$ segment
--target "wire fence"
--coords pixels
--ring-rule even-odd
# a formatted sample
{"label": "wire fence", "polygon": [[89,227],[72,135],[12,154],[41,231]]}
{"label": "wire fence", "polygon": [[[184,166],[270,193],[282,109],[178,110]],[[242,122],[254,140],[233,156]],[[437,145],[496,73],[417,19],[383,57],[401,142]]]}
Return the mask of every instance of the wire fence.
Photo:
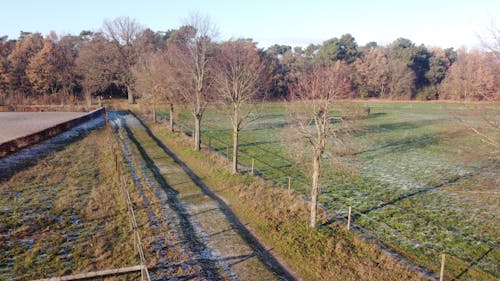
{"label": "wire fence", "polygon": [[[139,256],[141,268],[141,281],[151,281],[148,269],[147,264],[142,246],[141,238],[139,233],[138,226],[132,202],[130,196],[126,179],[122,172],[121,166],[117,151],[115,146],[114,153],[115,167],[117,175],[121,185],[127,207],[128,212],[130,220],[130,226],[133,233],[134,241],[134,247],[137,252]],[[116,136],[119,138],[121,137],[118,135]]]}
{"label": "wire fence", "polygon": [[[333,216],[328,222],[342,221],[368,238],[378,241],[404,256],[407,251],[404,244],[410,244],[418,250],[418,263],[425,268],[436,271],[442,267],[444,278],[459,279],[467,275],[474,276],[480,275],[485,273],[495,279],[500,277],[498,271],[481,268],[479,263],[489,255],[498,254],[498,243],[491,241],[485,241],[459,231],[453,227],[418,213],[407,207],[396,205],[396,201],[387,201],[366,191],[359,190],[365,197],[380,202],[372,207],[361,210],[355,210],[348,197],[336,195],[335,200],[336,207],[346,211],[350,208],[352,209],[351,218],[348,222],[348,215],[338,214],[331,210]],[[401,212],[414,215],[426,221],[432,227],[450,233],[468,243],[478,245],[483,247],[471,250],[476,254],[463,254],[467,257],[459,257],[440,247],[435,248],[425,241],[419,241],[412,235],[402,232],[397,225],[375,216],[370,216],[372,210],[380,209],[389,206]],[[259,158],[259,153],[249,153],[238,150],[238,154],[245,165],[245,170],[272,182],[276,185],[281,187],[295,190],[305,195],[310,183],[305,180],[305,175],[300,173],[293,162],[280,155],[290,165],[276,167]],[[202,140],[209,149],[230,160],[233,146],[231,142],[223,138],[224,134],[219,131],[217,135],[205,129]],[[182,122],[176,122],[177,127],[186,134],[192,136],[193,128]],[[443,267],[444,260],[440,257],[446,252],[446,266]],[[253,146],[252,150],[262,150],[257,146]],[[416,190],[417,194],[427,190]],[[271,152],[263,150],[263,155]],[[433,186],[430,190],[441,186]],[[403,194],[399,200],[404,199]],[[388,234],[393,237],[388,239]]]}
{"label": "wire fence", "polygon": [[[126,179],[122,172],[119,155],[116,146],[113,146],[113,152],[115,168],[115,172],[123,193],[130,221],[130,226],[134,240],[134,248],[139,257],[140,265],[95,271],[63,276],[54,277],[45,279],[38,279],[33,281],[53,281],[72,280],[95,279],[101,279],[106,277],[132,273],[140,271],[141,273],[141,281],[151,281],[143,249],[133,206],[129,193]],[[121,137],[117,136],[118,140]]]}

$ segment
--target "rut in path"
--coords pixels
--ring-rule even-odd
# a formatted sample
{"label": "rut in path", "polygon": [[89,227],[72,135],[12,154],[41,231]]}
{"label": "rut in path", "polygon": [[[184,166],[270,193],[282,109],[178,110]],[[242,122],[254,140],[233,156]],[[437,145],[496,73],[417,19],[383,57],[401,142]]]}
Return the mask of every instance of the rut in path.
{"label": "rut in path", "polygon": [[[182,280],[295,280],[295,278],[269,253],[236,217],[225,203],[219,198],[186,166],[134,116],[126,112],[113,112],[110,116],[117,129],[121,131],[122,143],[130,156],[129,163],[142,197],[149,211],[149,218],[156,230],[151,234],[158,236],[151,242],[152,254],[159,257],[154,268],[150,268],[154,279],[170,278]],[[148,196],[155,196],[155,201],[161,202],[161,206],[150,206]],[[177,252],[174,258],[169,256]],[[150,192],[144,192],[147,188]]]}

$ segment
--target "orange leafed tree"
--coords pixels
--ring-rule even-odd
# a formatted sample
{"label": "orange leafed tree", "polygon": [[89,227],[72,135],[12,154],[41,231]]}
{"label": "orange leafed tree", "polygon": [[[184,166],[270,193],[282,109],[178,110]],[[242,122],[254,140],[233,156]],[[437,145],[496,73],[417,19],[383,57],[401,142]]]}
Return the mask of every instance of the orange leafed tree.
{"label": "orange leafed tree", "polygon": [[7,58],[8,64],[8,71],[6,80],[12,91],[25,94],[31,94],[31,85],[28,76],[25,74],[31,59],[43,48],[43,37],[38,33],[33,34],[30,34],[17,41],[14,49]]}
{"label": "orange leafed tree", "polygon": [[468,52],[461,50],[458,54],[457,61],[451,66],[447,75],[442,84],[442,90],[446,99],[464,100],[471,101],[498,101],[498,90],[500,86],[499,75],[500,68],[498,62],[495,58],[493,53],[474,51]]}
{"label": "orange leafed tree", "polygon": [[43,48],[31,59],[30,63],[27,68],[26,73],[33,88],[33,90],[39,94],[50,94],[56,92],[58,87],[58,82],[55,74],[57,71],[56,67],[57,59],[55,55],[56,47],[54,43],[50,38],[44,39]]}

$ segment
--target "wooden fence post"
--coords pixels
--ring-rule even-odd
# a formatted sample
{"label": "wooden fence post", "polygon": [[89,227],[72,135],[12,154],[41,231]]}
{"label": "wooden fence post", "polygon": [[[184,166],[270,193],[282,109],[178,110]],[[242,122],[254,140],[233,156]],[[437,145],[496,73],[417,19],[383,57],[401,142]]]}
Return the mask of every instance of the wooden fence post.
{"label": "wooden fence post", "polygon": [[292,193],[291,192],[291,177],[288,177],[288,194]]}
{"label": "wooden fence post", "polygon": [[118,174],[118,161],[116,149],[114,149],[114,153],[115,169]]}
{"label": "wooden fence post", "polygon": [[252,158],[251,173],[253,176],[254,174],[254,158]]}
{"label": "wooden fence post", "polygon": [[348,211],[348,216],[347,229],[350,230],[351,216],[351,212],[352,208],[353,207],[349,206]]}
{"label": "wooden fence post", "polygon": [[444,275],[445,259],[445,255],[443,252],[441,262],[440,276],[439,280],[442,281],[444,281]]}

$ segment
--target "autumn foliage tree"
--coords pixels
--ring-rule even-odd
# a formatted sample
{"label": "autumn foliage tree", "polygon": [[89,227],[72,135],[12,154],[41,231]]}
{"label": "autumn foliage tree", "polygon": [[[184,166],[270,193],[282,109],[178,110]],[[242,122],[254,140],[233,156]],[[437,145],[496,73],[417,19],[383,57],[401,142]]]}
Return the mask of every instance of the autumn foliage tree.
{"label": "autumn foliage tree", "polygon": [[310,195],[311,200],[310,207],[309,227],[316,227],[317,205],[320,185],[321,163],[323,157],[329,141],[338,139],[340,126],[342,119],[335,118],[333,107],[335,100],[345,95],[350,91],[350,84],[346,82],[348,73],[346,73],[342,62],[338,61],[329,66],[314,65],[301,76],[298,81],[297,86],[294,90],[294,102],[301,101],[303,103],[292,103],[290,110],[290,117],[295,133],[295,139],[288,141],[293,142],[302,142],[310,148],[306,151],[311,160],[311,177],[312,181]]}
{"label": "autumn foliage tree", "polygon": [[365,53],[364,56],[356,60],[354,64],[355,70],[355,78],[358,89],[362,97],[387,97],[390,89],[389,82],[389,71],[388,66],[389,62],[383,49],[381,48],[374,48]]}
{"label": "autumn foliage tree", "polygon": [[17,41],[14,48],[7,58],[8,64],[8,71],[6,80],[9,85],[11,92],[21,93],[27,95],[33,93],[30,82],[26,72],[31,60],[43,47],[43,37],[38,33],[33,34],[27,34],[21,39]]}
{"label": "autumn foliage tree", "polygon": [[51,94],[57,92],[59,85],[57,78],[57,66],[56,45],[49,37],[44,39],[43,47],[31,60],[26,70],[26,73],[29,80],[34,91],[43,94]]}
{"label": "autumn foliage tree", "polygon": [[498,90],[500,86],[499,73],[500,69],[498,63],[490,63],[495,60],[493,53],[484,53],[477,51],[467,52],[463,50],[458,53],[457,61],[451,67],[447,75],[442,84],[442,90],[446,99],[466,100],[470,101],[479,100],[494,101],[495,97],[498,102]]}
{"label": "autumn foliage tree", "polygon": [[82,41],[79,36],[65,35],[60,38],[57,42],[56,49],[56,54],[57,62],[56,64],[57,72],[56,72],[61,92],[68,96],[72,95],[76,97],[81,96],[81,85],[79,81],[81,77],[77,70],[76,61],[78,54],[78,49]]}
{"label": "autumn foliage tree", "polygon": [[8,56],[14,47],[15,43],[7,41],[5,36],[4,38],[0,38],[0,102],[2,102],[7,96],[10,91],[8,76],[8,71],[9,67],[8,60]]}
{"label": "autumn foliage tree", "polygon": [[214,84],[215,88],[219,94],[219,99],[226,107],[229,112],[232,125],[233,150],[232,173],[235,174],[238,172],[238,141],[239,133],[243,124],[247,121],[253,110],[247,105],[253,102],[256,102],[258,97],[261,97],[266,89],[266,66],[260,55],[255,43],[250,40],[239,39],[225,42],[218,46],[214,66]]}
{"label": "autumn foliage tree", "polygon": [[386,51],[381,48],[374,48],[366,52],[366,53],[354,63],[355,75],[355,81],[358,90],[361,97],[370,97],[388,99],[408,99],[412,97],[415,75],[411,69],[402,61],[396,58],[390,59]]}
{"label": "autumn foliage tree", "polygon": [[110,43],[102,34],[98,33],[92,36],[89,40],[85,40],[81,45],[76,62],[77,71],[81,74],[81,82],[85,92],[85,94],[89,99],[91,94],[104,92],[111,84],[117,82],[120,70],[120,66],[117,62],[116,55]]}
{"label": "autumn foliage tree", "polygon": [[[66,96],[86,96],[104,94],[127,94],[130,102],[134,101],[135,86],[139,84],[131,69],[143,55],[168,50],[165,54],[170,73],[164,79],[174,78],[167,93],[173,93],[190,108],[194,118],[194,134],[195,150],[200,148],[200,125],[206,106],[214,100],[213,75],[209,66],[214,59],[215,29],[208,19],[195,14],[180,28],[163,32],[144,28],[135,20],[125,17],[105,21],[100,32],[82,31],[78,36],[66,35],[59,38],[51,33],[44,39],[40,33],[21,32],[19,38],[11,40],[6,36],[0,37],[0,94],[5,102],[7,96],[20,97],[19,102],[26,97],[30,99],[38,94],[62,93]],[[275,99],[289,99],[300,77],[314,63],[333,64],[339,61],[344,63],[344,69],[350,72],[346,77],[352,84],[352,91],[343,97],[349,98],[418,99],[424,100],[439,99],[490,100],[498,95],[498,48],[498,28],[493,25],[488,36],[481,39],[482,49],[470,51],[460,51],[459,55],[452,49],[430,48],[423,45],[417,45],[408,39],[399,38],[384,47],[371,42],[363,46],[358,46],[354,37],[348,33],[316,45],[311,44],[306,48],[275,44],[266,49],[261,57],[267,66],[267,73],[270,78],[269,97]]]}

